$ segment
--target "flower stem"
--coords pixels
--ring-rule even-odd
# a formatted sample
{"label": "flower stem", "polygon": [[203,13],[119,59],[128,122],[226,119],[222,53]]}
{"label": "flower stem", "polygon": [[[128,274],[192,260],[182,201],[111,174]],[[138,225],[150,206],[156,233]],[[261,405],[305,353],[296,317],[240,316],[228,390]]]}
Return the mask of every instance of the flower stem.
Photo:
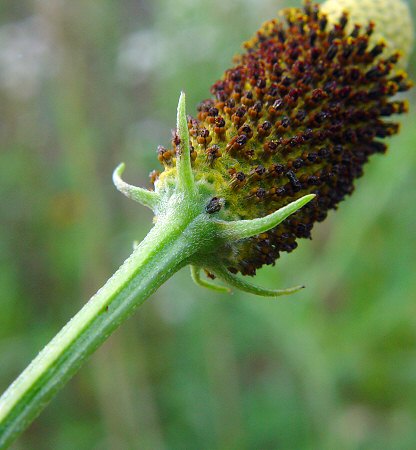
{"label": "flower stem", "polygon": [[54,395],[74,374],[84,360],[139,306],[164,282],[183,266],[187,264],[187,260],[199,245],[195,241],[196,234],[192,232],[194,222],[199,220],[184,216],[170,220],[169,227],[162,217],[143,241],[121,267],[39,354],[0,398],[0,449],[5,449],[31,422],[40,412]]}

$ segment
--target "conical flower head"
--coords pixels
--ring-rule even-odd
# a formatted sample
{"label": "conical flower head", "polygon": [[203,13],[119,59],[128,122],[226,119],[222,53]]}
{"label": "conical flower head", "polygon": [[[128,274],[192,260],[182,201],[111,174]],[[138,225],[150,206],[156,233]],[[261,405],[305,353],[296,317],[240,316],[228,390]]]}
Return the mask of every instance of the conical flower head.
{"label": "conical flower head", "polygon": [[[227,245],[218,251],[218,257],[230,272],[253,275],[263,264],[273,264],[281,252],[289,252],[296,248],[298,238],[309,238],[313,225],[325,219],[328,212],[354,190],[354,180],[363,175],[363,167],[373,153],[385,153],[386,145],[382,140],[398,132],[398,124],[389,120],[390,116],[407,112],[407,103],[392,97],[412,86],[405,73],[396,68],[399,52],[383,55],[385,44],[372,42],[371,37],[377,25],[370,23],[363,27],[349,25],[348,14],[341,14],[336,24],[329,24],[327,16],[308,2],[303,9],[289,9],[284,12],[282,20],[267,21],[252,39],[245,43],[245,52],[235,59],[235,65],[210,88],[213,96],[199,104],[197,118],[189,118],[188,124],[194,175],[200,188],[211,195],[206,210],[224,220],[252,219],[265,216],[307,194],[316,194],[316,198],[276,227],[262,234]],[[153,174],[156,190],[162,192],[175,183],[175,156],[180,141],[175,133],[171,149],[159,148],[159,159],[166,168],[158,178]]]}

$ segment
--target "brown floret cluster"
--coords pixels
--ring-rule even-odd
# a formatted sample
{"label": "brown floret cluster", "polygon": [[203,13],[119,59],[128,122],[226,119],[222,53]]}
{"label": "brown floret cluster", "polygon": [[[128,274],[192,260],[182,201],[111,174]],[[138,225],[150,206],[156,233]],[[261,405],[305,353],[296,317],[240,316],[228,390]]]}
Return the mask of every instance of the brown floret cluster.
{"label": "brown floret cluster", "polygon": [[[324,220],[328,212],[354,190],[354,180],[363,175],[363,167],[372,154],[387,151],[383,139],[398,132],[398,124],[385,118],[407,112],[407,103],[391,97],[410,88],[411,84],[404,72],[396,69],[399,53],[383,57],[384,43],[369,44],[375,25],[371,23],[354,26],[352,32],[345,31],[349,19],[346,12],[335,25],[330,25],[318,6],[308,2],[303,9],[292,8],[285,11],[282,20],[267,21],[252,39],[244,44],[245,52],[236,58],[234,67],[228,70],[211,88],[212,97],[199,104],[197,118],[189,118],[191,153],[196,180],[207,183],[213,194],[206,211],[227,219],[250,219],[264,216],[307,194],[317,194],[315,199],[275,228],[261,235],[234,244],[222,252],[224,263],[231,272],[252,275],[264,264],[273,264],[281,252],[290,252],[297,247],[297,238],[309,238],[314,223]],[[159,146],[158,157],[165,167],[165,179],[174,168],[177,140],[175,135],[170,150]]]}

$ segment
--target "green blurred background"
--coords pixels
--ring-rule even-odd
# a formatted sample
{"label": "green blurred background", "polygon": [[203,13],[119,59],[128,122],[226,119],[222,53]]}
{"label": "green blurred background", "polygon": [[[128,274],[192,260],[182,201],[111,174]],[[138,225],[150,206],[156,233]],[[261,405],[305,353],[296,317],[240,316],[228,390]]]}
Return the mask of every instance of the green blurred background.
{"label": "green blurred background", "polygon": [[[313,232],[313,241],[303,241],[297,251],[281,258],[276,267],[261,270],[255,282],[272,287],[286,287],[304,282],[308,288],[295,296],[277,301],[236,293],[229,297],[194,287],[187,270],[178,273],[108,340],[17,442],[14,450],[235,449],[416,449],[416,214],[414,201],[416,190],[416,100],[413,92],[411,113],[403,121],[403,132],[392,140],[388,155],[373,157],[354,195]],[[151,214],[116,192],[111,182],[111,171],[121,160],[127,163],[126,177],[131,183],[148,186],[148,172],[157,167],[156,145],[169,143],[179,91],[187,91],[189,113],[195,113],[195,105],[209,94],[209,86],[219,78],[244,40],[280,8],[301,3],[275,0],[175,0],[1,0],[0,11],[0,391],[4,390],[37,352],[85,302],[129,254],[132,241],[143,237],[151,226]],[[416,79],[414,56],[409,70]]]}

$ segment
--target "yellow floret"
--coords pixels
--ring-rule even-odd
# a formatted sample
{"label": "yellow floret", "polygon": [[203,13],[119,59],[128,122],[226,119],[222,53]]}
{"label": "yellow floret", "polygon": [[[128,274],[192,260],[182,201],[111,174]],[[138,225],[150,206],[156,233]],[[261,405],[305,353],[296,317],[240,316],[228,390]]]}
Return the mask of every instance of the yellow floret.
{"label": "yellow floret", "polygon": [[375,44],[382,40],[387,44],[387,52],[393,53],[398,50],[403,54],[399,64],[405,68],[412,51],[414,36],[414,31],[409,6],[402,0],[326,0],[321,6],[321,10],[327,14],[330,22],[334,23],[338,21],[341,14],[346,10],[349,14],[350,20],[348,26],[352,30],[353,24],[359,24],[365,27],[371,20],[376,24],[371,40]]}

